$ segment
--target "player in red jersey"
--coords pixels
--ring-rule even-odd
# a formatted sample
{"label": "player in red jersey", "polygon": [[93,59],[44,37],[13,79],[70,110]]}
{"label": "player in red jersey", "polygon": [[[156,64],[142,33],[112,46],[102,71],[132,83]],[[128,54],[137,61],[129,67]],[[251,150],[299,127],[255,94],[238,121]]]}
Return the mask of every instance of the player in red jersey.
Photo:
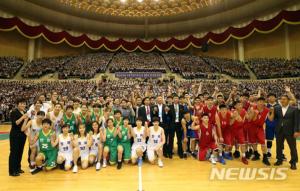
{"label": "player in red jersey", "polygon": [[265,132],[264,130],[265,126],[265,122],[268,116],[269,110],[266,106],[265,103],[265,99],[264,97],[260,97],[257,101],[257,107],[254,111],[253,123],[253,126],[249,132],[249,143],[253,145],[252,146],[254,150],[254,156],[252,159],[253,161],[258,160],[259,160],[259,155],[257,149],[257,144],[260,144],[263,154],[263,163],[268,166],[271,164],[268,160],[267,153],[267,148],[265,142]]}
{"label": "player in red jersey", "polygon": [[203,109],[204,105],[201,101],[200,97],[196,97],[194,101],[193,111],[193,115],[198,117],[198,119],[201,119],[203,113]]}
{"label": "player in red jersey", "polygon": [[219,107],[219,112],[217,113],[215,118],[216,120],[217,133],[219,140],[220,144],[219,147],[222,152],[224,146],[224,158],[230,160],[232,160],[232,156],[229,154],[230,148],[232,145],[231,131],[232,117],[232,113],[230,112],[225,104],[221,104]]}
{"label": "player in red jersey", "polygon": [[239,101],[235,101],[233,104],[234,108],[235,108],[233,112],[233,119],[231,135],[232,135],[232,141],[236,141],[236,142],[240,147],[240,148],[242,155],[242,161],[244,164],[248,164],[248,162],[245,155],[246,150],[245,143],[244,128],[244,124],[247,113],[245,109],[243,107],[241,102]]}
{"label": "player in red jersey", "polygon": [[214,101],[213,97],[208,97],[206,101],[206,105],[203,108],[203,112],[208,114],[209,118],[209,123],[212,123],[210,124],[215,125],[215,116],[217,112],[217,106],[214,105]]}
{"label": "player in red jersey", "polygon": [[199,134],[199,145],[198,143],[199,148],[198,157],[200,161],[208,160],[209,159],[210,160],[212,164],[216,164],[218,152],[217,140],[217,136],[215,130],[215,129],[211,123],[209,123],[209,118],[208,114],[204,113],[202,116],[202,123],[201,121],[200,125],[194,125],[191,127],[195,130],[198,130]]}

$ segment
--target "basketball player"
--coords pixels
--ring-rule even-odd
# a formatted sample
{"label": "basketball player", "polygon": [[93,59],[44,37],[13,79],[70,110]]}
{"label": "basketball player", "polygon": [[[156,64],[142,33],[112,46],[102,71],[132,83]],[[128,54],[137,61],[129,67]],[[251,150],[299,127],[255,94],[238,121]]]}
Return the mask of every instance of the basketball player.
{"label": "basketball player", "polygon": [[[183,150],[183,158],[186,159],[187,159],[187,151],[189,146],[191,151],[192,156],[196,157],[195,149],[195,145],[196,141],[194,140],[199,136],[195,135],[198,133],[196,131],[191,128],[192,122],[193,124],[192,117],[189,111],[185,111],[184,113],[184,117],[182,118],[181,123],[183,130],[182,146]],[[195,115],[194,118],[196,117],[197,118]]]}
{"label": "basketball player", "polygon": [[219,111],[216,115],[215,120],[216,118],[217,131],[220,144],[220,148],[222,152],[224,146],[225,151],[224,152],[224,158],[228,160],[232,160],[233,159],[231,155],[229,154],[232,141],[231,134],[231,123],[232,115],[225,104],[221,104],[220,106],[219,104]]}
{"label": "basketball player", "polygon": [[110,118],[106,120],[107,127],[104,132],[104,142],[103,161],[103,168],[107,167],[107,159],[109,155],[109,162],[112,166],[113,165],[116,163],[117,159],[117,145],[118,147],[117,139],[118,141],[117,136],[120,131],[120,128],[118,128],[114,127],[114,120],[111,118]]}
{"label": "basketball player", "polygon": [[96,171],[99,171],[101,168],[101,164],[100,162],[102,158],[103,144],[102,145],[104,138],[104,132],[103,134],[104,129],[102,127],[100,131],[100,126],[98,122],[97,121],[93,121],[92,124],[92,129],[93,133],[92,135],[93,143],[90,149],[89,162],[90,165],[93,165],[96,161]]}
{"label": "basketball player", "polygon": [[163,146],[165,143],[165,136],[163,128],[159,126],[159,121],[161,120],[157,117],[153,117],[153,126],[147,129],[147,134],[149,137],[147,144],[147,153],[148,159],[151,164],[153,164],[155,163],[156,155],[158,156],[158,166],[162,168],[163,166],[162,158],[163,156]]}
{"label": "basketball player", "polygon": [[121,127],[123,124],[122,112],[119,110],[115,110],[114,113],[114,126],[117,127],[117,126]]}
{"label": "basketball player", "polygon": [[74,143],[75,147],[73,153],[74,151],[74,162],[73,173],[77,173],[78,171],[78,165],[77,167],[78,159],[80,158],[82,170],[88,168],[89,162],[89,148],[91,147],[92,143],[92,134],[87,134],[85,124],[79,124],[78,131],[78,135],[77,133],[74,137]]}
{"label": "basketball player", "polygon": [[73,160],[73,149],[74,145],[73,134],[70,134],[69,131],[69,126],[68,124],[64,124],[61,128],[62,132],[63,133],[59,134],[57,141],[58,142],[58,146],[59,152],[58,150],[57,164],[63,164],[64,162],[64,168],[67,172],[68,171],[71,169]]}
{"label": "basketball player", "polygon": [[103,111],[102,107],[99,103],[95,103],[93,106],[93,112],[92,110],[91,120],[93,121],[97,121],[100,125],[100,119],[103,115]]}
{"label": "basketball player", "polygon": [[254,151],[255,156],[251,159],[254,160],[252,161],[259,160],[259,156],[257,151],[257,144],[260,144],[263,154],[263,163],[268,166],[270,166],[270,162],[268,160],[267,153],[267,149],[265,143],[265,131],[264,133],[265,122],[268,116],[269,110],[265,105],[265,100],[263,97],[259,97],[257,101],[257,109],[254,110],[255,114],[253,119],[254,125],[251,131],[249,131],[249,140],[250,144],[252,144]]}
{"label": "basketball player", "polygon": [[132,128],[130,124],[129,126],[129,119],[128,117],[124,117],[123,120],[123,124],[120,128],[120,131],[118,135],[118,145],[117,149],[118,151],[118,162],[117,169],[121,169],[122,165],[122,158],[124,154],[124,162],[127,163],[129,162],[131,155],[131,141],[130,143],[131,136],[132,132],[131,134]]}
{"label": "basketball player", "polygon": [[32,110],[28,110],[27,113],[29,117],[31,120],[36,118],[38,112],[41,111],[42,103],[40,100],[36,100],[34,104],[34,106]]}
{"label": "basketball player", "polygon": [[60,126],[61,121],[63,118],[62,105],[59,103],[55,103],[53,111],[47,113],[47,118],[49,118],[52,122],[53,126],[53,130],[56,132],[57,138],[58,136],[61,132]]}
{"label": "basketball player", "polygon": [[235,101],[233,104],[234,109],[232,114],[233,118],[231,134],[232,140],[231,144],[232,146],[235,140],[237,144],[240,147],[242,155],[242,162],[247,165],[248,163],[245,152],[246,152],[245,140],[244,133],[244,124],[246,116],[246,111],[243,107],[241,102],[239,101]]}
{"label": "basketball player", "polygon": [[[30,121],[26,124],[27,123],[23,123],[23,125],[21,129],[27,135],[29,142],[33,141],[33,140],[38,133],[39,135],[39,133],[42,128],[42,122],[45,117],[45,112],[43,111],[38,111],[37,114],[36,118]],[[29,166],[30,168],[30,172],[32,172],[35,168],[36,162],[35,164],[35,160],[38,150],[38,146],[39,148],[38,142],[34,143],[36,144],[30,145],[30,154],[29,158],[30,162]]]}
{"label": "basketball player", "polygon": [[80,111],[78,116],[77,114],[77,117],[78,123],[82,123],[85,124],[87,134],[88,133],[91,131],[92,128],[91,125],[92,118],[91,120],[91,114],[90,110],[89,110],[87,105],[82,105],[81,108],[81,113]]}
{"label": "basketball player", "polygon": [[[276,120],[270,121],[268,117],[266,120],[266,126],[265,131],[267,143],[267,154],[270,159],[271,155],[272,141],[273,141],[275,136],[275,132]],[[268,97],[268,101],[267,106],[269,108],[273,107],[273,108],[279,104],[276,101],[276,95],[274,94],[270,94],[266,97]]]}
{"label": "basketball player", "polygon": [[66,124],[68,124],[70,127],[70,132],[74,134],[77,134],[78,130],[77,132],[77,126],[78,122],[76,117],[74,113],[73,112],[74,109],[73,106],[68,105],[66,108],[66,110],[64,114],[63,115],[63,119],[61,121],[61,125]]}
{"label": "basketball player", "polygon": [[[142,118],[140,117],[138,117],[136,121],[136,125],[137,125],[132,131],[132,137],[134,138],[134,142],[131,149],[131,158],[132,164],[136,164],[137,160],[142,161],[143,154],[146,150],[146,145],[145,143],[147,135],[146,128],[147,127],[142,126]],[[147,123],[145,123],[145,126],[147,126]]]}
{"label": "basketball player", "polygon": [[217,107],[218,106],[214,105],[214,98],[212,97],[208,97],[205,103],[206,103],[204,107],[203,108],[203,112],[208,114],[209,118],[209,123],[211,123],[214,127],[215,125],[215,118],[217,111]]}
{"label": "basketball player", "polygon": [[216,164],[217,159],[218,149],[216,142],[217,142],[217,136],[212,124],[209,121],[209,115],[206,113],[205,112],[202,116],[202,123],[201,121],[200,125],[196,126],[193,127],[194,130],[198,130],[199,134],[199,148],[198,159],[201,161],[207,160],[209,159],[210,160],[212,164]]}
{"label": "basketball player", "polygon": [[45,168],[47,171],[52,169],[56,167],[57,153],[57,151],[55,143],[56,138],[55,133],[51,128],[52,123],[51,120],[46,118],[47,119],[43,119],[42,124],[42,130],[38,133],[30,143],[31,147],[32,146],[38,141],[39,148],[39,152],[36,158],[36,164],[37,168],[32,172],[32,174],[36,174],[42,170],[43,165],[44,161],[46,163]]}

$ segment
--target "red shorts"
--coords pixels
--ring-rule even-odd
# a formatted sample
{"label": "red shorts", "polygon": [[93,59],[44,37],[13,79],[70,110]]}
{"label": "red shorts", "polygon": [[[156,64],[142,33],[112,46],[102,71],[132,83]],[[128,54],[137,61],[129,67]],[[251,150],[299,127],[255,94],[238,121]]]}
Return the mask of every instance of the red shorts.
{"label": "red shorts", "polygon": [[244,124],[244,136],[246,144],[248,141],[249,143],[249,131],[253,125],[251,123],[247,122]]}
{"label": "red shorts", "polygon": [[214,150],[216,150],[218,148],[216,144],[214,143],[216,142],[211,142],[210,144],[202,145],[199,144],[199,148],[198,157],[200,161],[202,161],[206,160],[206,156],[209,149]]}
{"label": "red shorts", "polygon": [[245,144],[244,128],[233,128],[231,132],[231,136],[232,140],[231,144],[232,146],[234,141],[238,144]]}
{"label": "red shorts", "polygon": [[232,143],[232,140],[231,131],[227,129],[222,129],[222,135],[224,140],[223,144],[226,145],[230,145],[231,147]]}
{"label": "red shorts", "polygon": [[249,143],[254,144],[258,144],[256,143],[264,145],[265,143],[265,133],[264,128],[256,126],[257,127],[252,127],[249,131]]}

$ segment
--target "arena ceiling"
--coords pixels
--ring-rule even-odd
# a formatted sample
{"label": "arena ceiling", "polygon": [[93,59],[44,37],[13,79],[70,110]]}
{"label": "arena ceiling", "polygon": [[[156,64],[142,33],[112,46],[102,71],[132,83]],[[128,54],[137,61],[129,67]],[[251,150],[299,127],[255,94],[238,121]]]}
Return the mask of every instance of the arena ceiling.
{"label": "arena ceiling", "polygon": [[214,6],[220,3],[224,3],[226,0],[55,0],[64,5],[70,6],[81,10],[86,11],[93,12],[99,14],[115,16],[140,17],[150,17],[157,16],[155,17],[163,16],[176,15],[185,13],[193,11],[198,9],[202,9],[210,6]]}
{"label": "arena ceiling", "polygon": [[239,23],[253,20],[260,16],[280,10],[299,2],[298,0],[200,0],[50,0],[0,0],[0,9],[21,18],[25,18],[46,25],[56,27],[68,31],[72,31],[107,37],[142,39],[149,39],[165,37],[174,37],[182,35],[192,35],[212,31],[219,28],[231,26]]}

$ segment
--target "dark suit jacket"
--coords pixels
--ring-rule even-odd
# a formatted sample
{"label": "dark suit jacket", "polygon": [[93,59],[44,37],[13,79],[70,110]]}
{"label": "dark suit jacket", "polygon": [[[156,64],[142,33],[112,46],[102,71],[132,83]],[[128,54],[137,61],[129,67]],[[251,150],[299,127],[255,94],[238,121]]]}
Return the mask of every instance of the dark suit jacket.
{"label": "dark suit jacket", "polygon": [[[176,119],[176,116],[174,104],[173,104],[169,106],[170,108],[171,119],[171,123],[174,124]],[[184,106],[179,104],[179,123],[181,123],[181,119],[183,118],[184,110]]]}
{"label": "dark suit jacket", "polygon": [[289,106],[285,115],[286,116],[283,116],[282,111],[282,107],[279,105],[274,108],[274,119],[278,121],[277,122],[275,129],[275,133],[278,134],[282,131],[283,134],[286,135],[292,135],[296,132],[299,132],[299,118],[298,111],[295,107]]}
{"label": "dark suit jacket", "polygon": [[[140,107],[139,106],[138,113],[138,117],[141,117],[142,119],[143,125],[145,122],[146,121],[147,121],[146,107],[144,105]],[[153,107],[150,106],[150,111],[151,121],[152,123],[153,115]]]}
{"label": "dark suit jacket", "polygon": [[[160,124],[161,126],[170,125],[171,119],[171,115],[170,111],[166,112],[165,110],[166,106],[165,104],[162,104],[162,122],[160,122]],[[154,105],[153,108],[153,117],[159,117],[159,109],[158,105]],[[156,112],[155,110],[156,107]]]}

